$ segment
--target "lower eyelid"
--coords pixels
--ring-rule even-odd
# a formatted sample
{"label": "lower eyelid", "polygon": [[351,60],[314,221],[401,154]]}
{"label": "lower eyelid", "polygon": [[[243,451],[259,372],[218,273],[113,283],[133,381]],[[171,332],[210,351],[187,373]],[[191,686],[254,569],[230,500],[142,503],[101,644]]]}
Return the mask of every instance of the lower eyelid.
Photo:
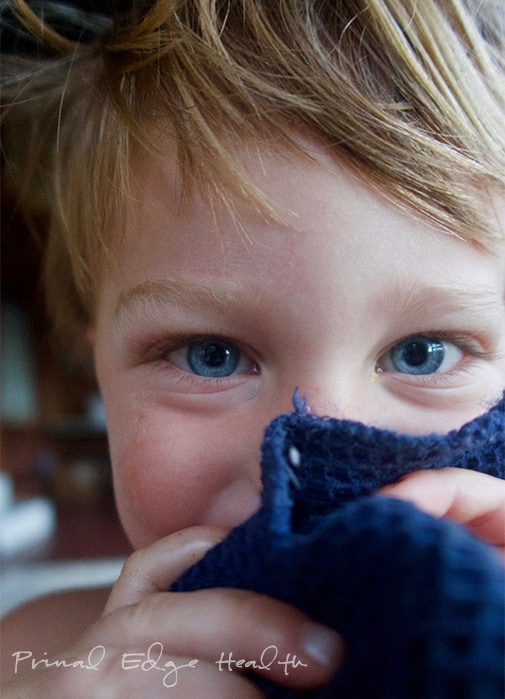
{"label": "lower eyelid", "polygon": [[238,391],[249,390],[252,395],[258,391],[257,377],[249,374],[236,374],[226,377],[203,377],[179,369],[162,358],[152,363],[151,368],[155,372],[156,384],[165,396],[171,395],[178,396],[209,396]]}
{"label": "lower eyelid", "polygon": [[446,388],[457,388],[462,380],[472,375],[483,363],[478,359],[470,356],[465,358],[452,368],[446,371],[415,375],[413,374],[403,374],[399,372],[385,372],[384,377],[388,377],[389,380],[399,384],[409,385],[413,388],[427,389]]}

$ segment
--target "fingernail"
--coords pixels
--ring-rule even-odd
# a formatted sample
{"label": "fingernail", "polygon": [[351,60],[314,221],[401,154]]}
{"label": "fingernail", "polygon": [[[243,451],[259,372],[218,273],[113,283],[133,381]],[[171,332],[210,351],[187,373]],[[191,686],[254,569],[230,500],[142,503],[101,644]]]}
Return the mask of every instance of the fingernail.
{"label": "fingernail", "polygon": [[343,643],[340,635],[327,627],[316,624],[308,624],[302,636],[304,652],[308,656],[319,663],[326,666],[339,665],[343,656]]}

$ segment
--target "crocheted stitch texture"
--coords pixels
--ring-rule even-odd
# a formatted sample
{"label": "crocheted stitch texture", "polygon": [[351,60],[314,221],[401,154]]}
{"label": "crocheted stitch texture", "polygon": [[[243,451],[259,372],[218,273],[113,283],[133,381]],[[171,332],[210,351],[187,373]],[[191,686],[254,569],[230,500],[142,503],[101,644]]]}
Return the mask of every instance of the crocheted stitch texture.
{"label": "crocheted stitch texture", "polygon": [[298,400],[295,412],[278,417],[267,429],[262,449],[262,508],[174,583],[172,590],[188,590],[206,587],[234,587],[254,590],[293,604],[317,620],[341,632],[348,648],[344,663],[327,687],[308,693],[284,688],[252,675],[268,697],[285,698],[303,697],[353,699],[502,699],[505,694],[504,669],[505,645],[505,568],[499,554],[453,521],[432,518],[411,504],[373,494],[378,488],[416,470],[450,466],[474,470],[505,478],[505,398],[489,412],[450,434],[412,437],[365,426],[359,423],[313,417]]}

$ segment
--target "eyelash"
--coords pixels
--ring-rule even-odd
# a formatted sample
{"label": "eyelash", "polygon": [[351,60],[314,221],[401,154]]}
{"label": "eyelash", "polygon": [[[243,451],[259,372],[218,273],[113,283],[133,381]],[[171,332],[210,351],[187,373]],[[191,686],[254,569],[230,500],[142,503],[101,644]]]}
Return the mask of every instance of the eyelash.
{"label": "eyelash", "polygon": [[[169,367],[175,371],[180,373],[180,380],[197,384],[213,384],[217,386],[240,376],[244,376],[248,374],[236,374],[224,377],[205,377],[185,371],[179,368],[166,357],[189,346],[212,338],[226,343],[230,343],[236,346],[244,356],[250,359],[251,363],[257,368],[259,364],[253,359],[251,350],[244,349],[241,343],[226,336],[212,332],[195,335],[187,334],[177,335],[170,338],[158,340],[152,343],[147,353],[147,361],[153,361]],[[252,375],[260,372],[256,371],[250,374]]]}
{"label": "eyelash", "polygon": [[[463,357],[452,367],[445,371],[426,374],[403,374],[399,372],[394,372],[397,376],[401,376],[403,380],[408,380],[429,386],[448,384],[455,376],[462,376],[471,371],[476,361],[494,361],[497,357],[497,353],[484,350],[481,344],[472,335],[443,331],[423,331],[419,333],[410,334],[394,342],[380,356],[386,356],[395,347],[400,344],[416,337],[422,337],[445,344],[452,344],[463,353]],[[383,373],[378,367],[379,360],[376,364],[376,372]]]}
{"label": "eyelash", "polygon": [[[483,350],[481,343],[471,336],[459,333],[452,333],[445,331],[425,331],[418,333],[410,334],[396,341],[381,353],[380,357],[387,355],[395,346],[412,338],[420,336],[446,343],[451,343],[463,353],[463,358],[453,367],[445,371],[418,375],[402,374],[398,372],[391,372],[400,376],[405,380],[409,380],[430,385],[447,383],[456,375],[462,375],[471,370],[475,360],[490,361],[496,359],[496,353]],[[195,335],[189,334],[176,335],[167,339],[163,338],[150,343],[148,350],[143,356],[150,362],[158,362],[166,368],[167,364],[174,372],[180,373],[180,380],[194,384],[202,384],[219,386],[235,378],[248,374],[235,374],[223,377],[205,377],[180,369],[167,359],[169,355],[196,343],[212,338],[236,345],[250,360],[257,370],[253,373],[259,374],[258,363],[253,359],[251,350],[244,349],[240,342],[214,332],[208,332]],[[377,371],[379,359],[375,366]],[[378,373],[384,373],[379,368]]]}
{"label": "eyelash", "polygon": [[474,358],[489,361],[496,358],[495,353],[484,350],[480,342],[470,335],[443,331],[423,331],[423,332],[411,334],[395,342],[387,351],[397,344],[415,336],[422,336],[445,343],[452,344],[462,351],[465,355],[469,355]]}

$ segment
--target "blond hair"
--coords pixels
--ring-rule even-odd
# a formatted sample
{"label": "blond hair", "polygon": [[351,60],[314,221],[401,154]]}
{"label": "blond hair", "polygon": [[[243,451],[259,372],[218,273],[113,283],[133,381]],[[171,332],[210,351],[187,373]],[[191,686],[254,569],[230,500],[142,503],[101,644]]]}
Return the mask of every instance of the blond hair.
{"label": "blond hair", "polygon": [[[243,141],[300,150],[296,132],[310,131],[370,183],[398,203],[448,231],[485,244],[492,238],[482,200],[485,192],[505,189],[505,93],[504,11],[500,0],[159,0],[116,16],[93,42],[79,43],[40,25],[23,0],[16,1],[26,26],[42,35],[58,56],[43,59],[7,61],[6,122],[24,128],[24,163],[29,152],[35,179],[46,185],[41,197],[51,212],[46,271],[49,303],[61,326],[84,325],[92,318],[97,272],[111,221],[119,215],[127,188],[134,142],[157,153],[157,137],[162,130],[173,139],[184,180],[194,179],[206,197],[247,198],[268,213],[273,212],[267,199],[253,187],[234,154],[233,142]],[[33,176],[29,182],[30,202],[36,201]]]}

